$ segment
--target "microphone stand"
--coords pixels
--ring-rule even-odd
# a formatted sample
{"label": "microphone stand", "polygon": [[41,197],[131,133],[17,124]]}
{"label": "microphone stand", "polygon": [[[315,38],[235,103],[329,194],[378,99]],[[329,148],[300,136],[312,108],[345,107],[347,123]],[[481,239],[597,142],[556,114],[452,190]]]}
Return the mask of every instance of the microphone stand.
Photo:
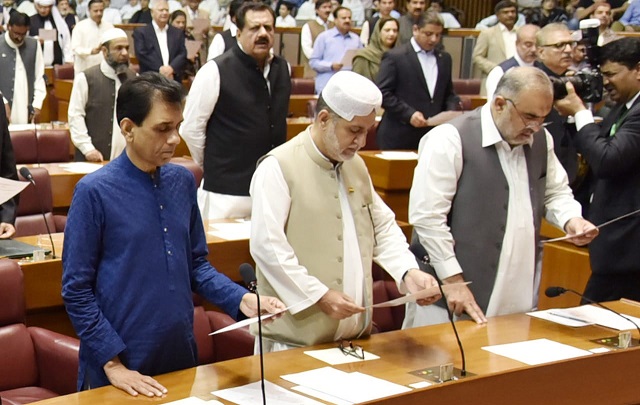
{"label": "microphone stand", "polygon": [[[52,247],[52,259],[58,258],[56,256],[54,243],[52,238],[52,234],[44,211],[44,207],[41,199],[38,198],[39,203],[41,211],[43,218]],[[22,167],[20,172],[33,186],[37,197],[38,191],[35,180],[34,181],[33,177],[26,167]],[[26,176],[23,174],[29,174]],[[26,169],[28,170],[21,170]]]}
{"label": "microphone stand", "polygon": [[255,294],[257,298],[258,322],[258,330],[260,358],[261,387],[263,401],[263,405],[266,405],[266,395],[264,373],[264,365],[262,327],[261,310],[260,297],[256,282],[252,282],[249,287],[249,290]]}

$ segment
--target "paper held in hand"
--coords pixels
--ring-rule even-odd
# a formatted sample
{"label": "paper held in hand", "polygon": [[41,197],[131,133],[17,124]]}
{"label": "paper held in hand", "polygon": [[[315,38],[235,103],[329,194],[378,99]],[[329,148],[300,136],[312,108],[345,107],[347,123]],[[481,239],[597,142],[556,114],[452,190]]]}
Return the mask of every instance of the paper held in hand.
{"label": "paper held in hand", "polygon": [[443,124],[448,122],[457,117],[463,113],[462,111],[443,111],[433,116],[428,118],[428,126],[435,126]]}
{"label": "paper held in hand", "polygon": [[45,41],[57,41],[57,30],[55,29],[50,29],[40,28],[38,34],[38,38]]}
{"label": "paper held in hand", "polygon": [[[440,290],[438,286],[434,286],[415,293],[406,295],[393,300],[388,301],[372,305],[369,307],[376,308],[389,307],[401,305],[410,302],[415,302],[418,300],[427,298],[435,296],[440,294]],[[471,283],[470,281],[466,282],[449,284],[443,284],[442,287],[443,290],[446,294],[449,290],[458,286],[467,285]]]}
{"label": "paper held in hand", "polygon": [[343,65],[343,68],[351,68],[353,59],[356,54],[358,50],[359,49],[350,49],[345,52],[345,53],[340,63]]}

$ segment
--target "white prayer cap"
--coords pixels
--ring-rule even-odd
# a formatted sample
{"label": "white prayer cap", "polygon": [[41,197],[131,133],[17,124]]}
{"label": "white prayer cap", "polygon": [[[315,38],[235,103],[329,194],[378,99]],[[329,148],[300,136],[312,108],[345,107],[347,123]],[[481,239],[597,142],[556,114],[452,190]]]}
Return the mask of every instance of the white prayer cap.
{"label": "white prayer cap", "polygon": [[368,79],[358,74],[351,71],[339,71],[332,76],[320,94],[329,108],[343,119],[350,121],[356,116],[367,116],[376,109],[380,107],[382,100],[382,94],[376,85]]}
{"label": "white prayer cap", "polygon": [[104,32],[100,38],[100,45],[104,44],[109,41],[120,38],[128,39],[126,32],[119,28],[111,28]]}
{"label": "white prayer cap", "polygon": [[55,4],[55,0],[35,0],[35,4],[37,4],[43,6],[52,6]]}

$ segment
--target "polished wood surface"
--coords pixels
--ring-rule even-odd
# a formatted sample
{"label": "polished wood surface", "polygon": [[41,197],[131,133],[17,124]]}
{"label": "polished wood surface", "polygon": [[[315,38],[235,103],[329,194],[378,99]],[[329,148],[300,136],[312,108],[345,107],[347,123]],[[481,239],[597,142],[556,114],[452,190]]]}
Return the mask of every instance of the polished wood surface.
{"label": "polished wood surface", "polygon": [[580,297],[574,294],[566,293],[558,297],[552,298],[545,297],[545,291],[548,286],[559,286],[582,293],[591,274],[591,272],[588,248],[584,247],[578,247],[568,242],[553,242],[544,245],[543,250],[541,279],[540,286],[538,307],[541,309],[558,308],[576,306],[580,304]]}
{"label": "polished wood surface", "polygon": [[308,117],[308,111],[307,104],[309,100],[317,100],[319,96],[315,95],[297,95],[295,94],[290,96],[289,107],[289,117]]}
{"label": "polished wood surface", "polygon": [[305,130],[312,122],[312,118],[302,117],[298,117],[296,118],[287,118],[287,140],[289,140],[296,136]]}
{"label": "polished wood surface", "polygon": [[[544,338],[588,350],[600,346],[588,340],[615,335],[612,331],[596,326],[572,328],[518,314],[489,319],[488,325],[481,326],[469,321],[458,321],[457,326],[465,349],[468,371],[477,375],[460,380],[414,390],[408,393],[369,402],[373,404],[398,405],[430,403],[449,404],[537,404],[627,404],[640,402],[640,392],[636,385],[635,369],[640,361],[640,348],[634,348],[535,366],[531,366],[482,350],[483,346],[509,343]],[[375,335],[368,339],[356,341],[366,350],[381,357],[377,360],[333,366],[347,372],[357,371],[403,385],[424,381],[410,372],[451,362],[460,367],[461,359],[451,327],[447,324]],[[167,374],[156,378],[170,391],[161,399],[134,398],[110,386],[39,402],[39,405],[129,404],[150,402],[165,403],[192,396],[207,400],[214,398],[210,391],[244,385],[259,380],[259,356],[242,358]],[[281,379],[280,375],[324,367],[328,365],[302,353],[309,348],[265,354],[265,379],[289,389],[293,385]],[[640,315],[640,307],[617,302],[610,305],[614,308],[636,316]],[[313,348],[335,347],[334,343]]]}
{"label": "polished wood surface", "polygon": [[57,100],[58,104],[57,108],[58,110],[58,115],[57,119],[60,121],[68,122],[68,115],[67,115],[70,97],[73,84],[73,80],[67,80],[57,79],[53,81],[54,85],[54,94]]}

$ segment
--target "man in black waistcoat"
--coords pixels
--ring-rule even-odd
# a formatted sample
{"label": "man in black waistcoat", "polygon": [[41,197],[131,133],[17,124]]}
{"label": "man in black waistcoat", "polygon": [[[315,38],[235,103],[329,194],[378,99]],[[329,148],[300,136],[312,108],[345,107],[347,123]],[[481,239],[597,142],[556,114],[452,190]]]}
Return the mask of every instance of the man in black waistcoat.
{"label": "man in black waistcoat", "polygon": [[34,4],[38,14],[31,16],[30,32],[30,36],[34,37],[38,37],[41,29],[56,30],[56,40],[39,40],[42,47],[45,66],[59,65],[66,62],[73,63],[73,55],[71,47],[71,28],[62,16],[56,6],[54,0],[35,0]]}
{"label": "man in black waistcoat", "polygon": [[[594,123],[593,116],[576,95],[572,87],[568,84],[569,96],[555,104],[562,113],[575,116],[577,133],[572,136],[577,149],[586,160],[595,179],[589,215],[590,220],[598,225],[640,209],[640,39],[628,37],[617,40],[603,46],[601,54],[601,69],[605,89],[616,105],[600,126]],[[584,292],[585,296],[597,301],[609,301],[624,298],[640,300],[640,215],[634,214],[602,228],[599,237],[590,244],[589,248],[592,273]]]}
{"label": "man in black waistcoat", "polygon": [[237,13],[238,41],[233,48],[205,64],[198,72],[191,87],[185,108],[181,134],[188,146],[194,161],[205,168],[203,183],[198,192],[198,200],[203,219],[214,218],[244,218],[250,216],[251,202],[249,195],[249,185],[258,159],[286,140],[286,123],[291,85],[289,70],[286,60],[270,53],[274,38],[275,15],[272,9],[264,4],[251,2],[243,5]]}

